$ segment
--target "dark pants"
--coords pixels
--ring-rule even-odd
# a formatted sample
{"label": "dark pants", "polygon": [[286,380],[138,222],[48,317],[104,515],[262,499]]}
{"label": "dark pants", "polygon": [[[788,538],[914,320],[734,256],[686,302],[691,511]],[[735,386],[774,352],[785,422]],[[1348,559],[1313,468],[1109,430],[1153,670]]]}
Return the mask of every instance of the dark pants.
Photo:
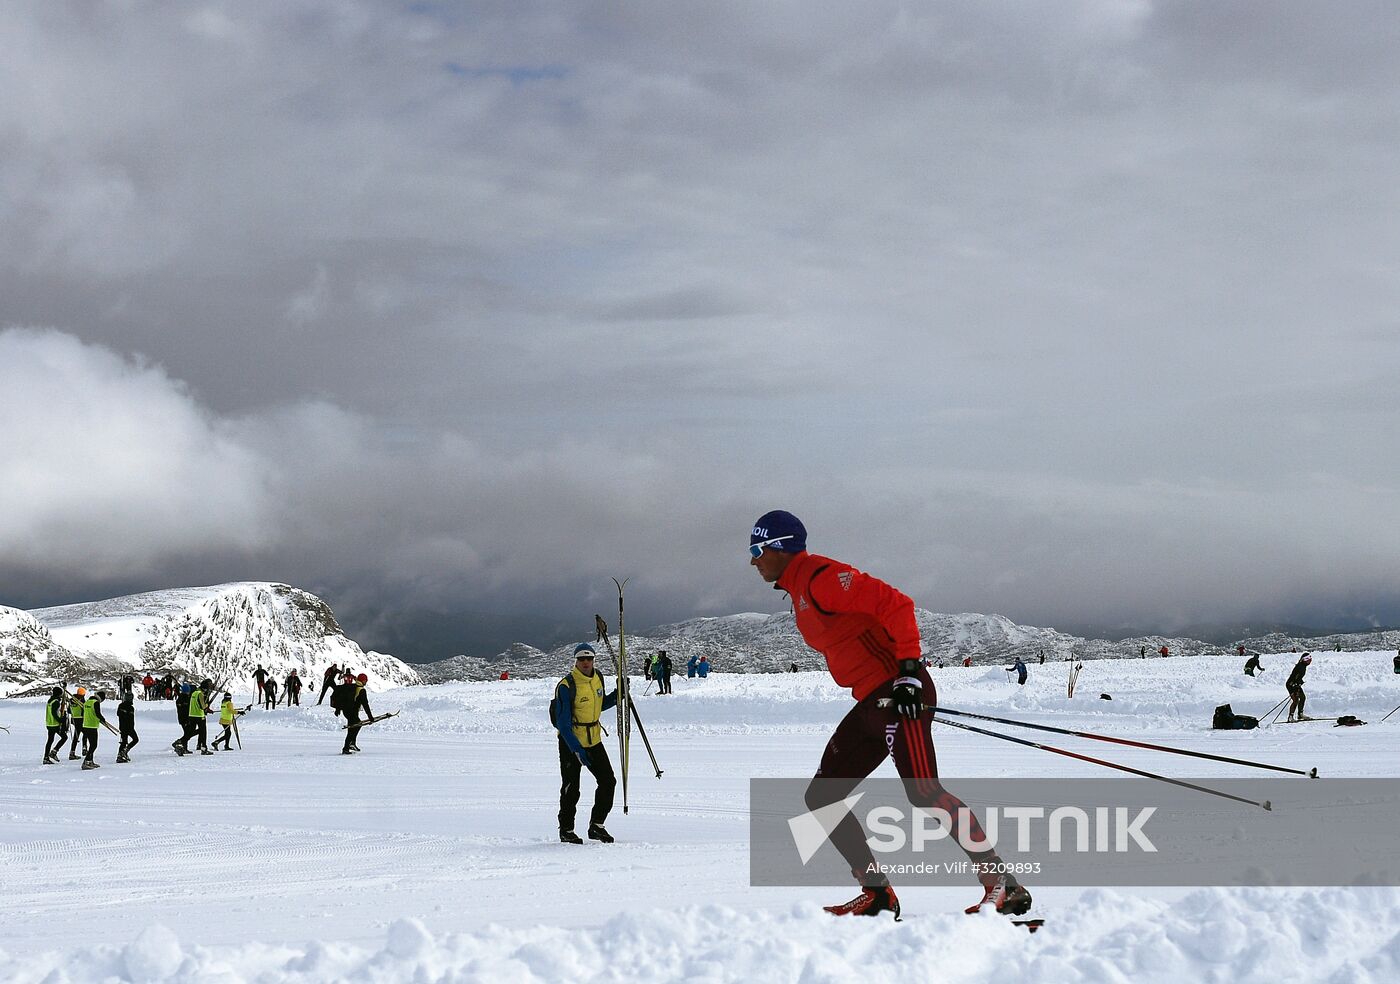
{"label": "dark pants", "polygon": [[[985,845],[985,835],[977,818],[958,797],[946,789],[938,780],[935,750],[931,732],[932,716],[927,710],[917,719],[900,717],[892,707],[879,707],[877,701],[892,697],[893,679],[856,704],[838,726],[824,750],[820,767],[805,795],[807,807],[814,811],[844,799],[888,757],[892,757],[910,803],[916,806],[940,808],[952,818],[952,835],[972,861],[989,862],[997,857],[989,847],[969,848],[966,844]],[[861,823],[849,811],[829,836],[863,887],[887,885],[884,875],[871,870],[874,860]],[[936,705],[936,691],[927,670],[921,667],[916,674],[923,684],[922,694],[924,702]]]}
{"label": "dark pants", "polygon": [[329,691],[333,689],[334,683],[334,679],[324,681],[318,699],[317,704],[320,705]]}
{"label": "dark pants", "polygon": [[299,689],[289,689],[286,691],[287,697],[287,704],[299,706],[299,696],[300,690]]}
{"label": "dark pants", "polygon": [[1302,687],[1296,685],[1287,688],[1290,698],[1290,702],[1288,710],[1288,716],[1290,719],[1303,717],[1306,697]]}
{"label": "dark pants", "polygon": [[80,719],[73,719],[71,723],[72,738],[69,750],[70,757],[76,756],[79,742],[83,736],[83,731]]}
{"label": "dark pants", "polygon": [[[594,801],[590,817],[590,825],[603,825],[613,806],[616,778],[605,747],[601,743],[584,750],[588,760],[587,767],[594,777],[597,785]],[[559,826],[560,831],[573,831],[576,811],[580,795],[580,781],[583,764],[561,737],[558,741],[561,776]]]}
{"label": "dark pants", "polygon": [[662,679],[662,686],[661,693],[672,694],[671,673],[664,673]]}
{"label": "dark pants", "polygon": [[120,739],[118,753],[118,758],[122,758],[126,757],[130,750],[136,746],[139,742],[139,737],[134,730],[122,730],[120,734]]}
{"label": "dark pants", "polygon": [[232,739],[233,733],[231,724],[227,725],[223,725],[223,729],[220,735],[216,737],[213,743],[213,747],[217,749],[221,741],[223,742],[225,751],[231,750],[230,743]]}
{"label": "dark pants", "polygon": [[47,734],[44,757],[47,759],[51,755],[55,755],[62,749],[66,735],[63,725],[56,725],[47,728]]}
{"label": "dark pants", "polygon": [[207,746],[207,729],[206,718],[200,717],[192,717],[187,720],[184,734],[180,742],[183,747],[188,750],[189,742],[192,738],[198,738],[197,749],[204,750]]}
{"label": "dark pants", "polygon": [[99,731],[99,727],[85,728],[82,729],[82,734],[84,746],[84,761],[90,762],[93,761],[98,745]]}
{"label": "dark pants", "polygon": [[259,679],[255,677],[258,699],[258,707],[265,707],[267,704],[267,696],[265,686],[265,679]]}
{"label": "dark pants", "polygon": [[352,746],[356,745],[358,735],[361,729],[358,724],[360,718],[356,717],[352,719],[347,719],[348,727],[345,741],[343,747],[343,751],[350,751]]}

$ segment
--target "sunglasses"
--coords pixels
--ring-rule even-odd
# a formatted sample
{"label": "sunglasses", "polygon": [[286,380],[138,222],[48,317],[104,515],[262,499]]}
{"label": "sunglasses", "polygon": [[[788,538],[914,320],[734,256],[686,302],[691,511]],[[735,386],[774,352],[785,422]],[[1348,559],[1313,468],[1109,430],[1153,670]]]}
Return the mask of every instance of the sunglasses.
{"label": "sunglasses", "polygon": [[750,545],[749,551],[752,558],[757,558],[761,556],[765,547],[775,545],[789,539],[793,538],[793,535],[785,535],[755,543]]}

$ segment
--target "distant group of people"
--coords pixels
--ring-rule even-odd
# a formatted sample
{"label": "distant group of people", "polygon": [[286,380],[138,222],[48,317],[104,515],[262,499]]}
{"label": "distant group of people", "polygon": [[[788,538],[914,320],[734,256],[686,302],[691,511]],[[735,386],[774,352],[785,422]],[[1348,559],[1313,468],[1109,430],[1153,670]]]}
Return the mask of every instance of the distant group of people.
{"label": "distant group of people", "polygon": [[[259,664],[252,675],[254,682],[254,691],[258,699],[258,706],[267,709],[275,709],[279,702],[279,685],[275,675]],[[293,669],[284,677],[281,687],[281,701],[287,706],[300,705],[299,699],[303,686],[298,670]]]}
{"label": "distant group of people", "polygon": [[[119,738],[116,763],[130,762],[130,752],[140,741],[135,726],[135,677],[126,675],[118,683],[117,727],[113,727],[103,713],[103,703],[109,696],[104,688],[91,692],[81,685],[70,695],[64,685],[54,685],[45,706],[46,738],[42,765],[59,764],[63,746],[69,742],[69,760],[82,760],[84,770],[101,768],[95,760],[101,728],[106,728]],[[213,755],[216,749],[231,750],[235,738],[241,748],[241,737],[237,731],[237,718],[251,711],[254,703],[240,709],[234,706],[232,691],[224,691],[217,712],[221,731],[211,743],[208,738],[208,720],[214,713],[212,699],[218,690],[208,677],[196,683],[176,683],[172,673],[159,679],[148,673],[140,680],[145,700],[173,699],[181,735],[170,744],[178,756],[189,754]],[[333,712],[347,721],[342,753],[349,755],[360,750],[356,743],[362,726],[374,719],[366,694],[368,675],[331,665],[325,672],[319,703],[330,693]],[[278,703],[276,678],[259,664],[253,676],[258,706],[273,710]],[[285,675],[282,701],[298,705],[302,684],[297,670]]]}
{"label": "distant group of people", "polygon": [[[671,680],[674,664],[666,650],[659,650],[654,654],[649,654],[644,658],[642,670],[644,679],[656,683],[658,695],[673,694]],[[686,664],[687,678],[707,678],[710,671],[708,656],[691,655]]]}

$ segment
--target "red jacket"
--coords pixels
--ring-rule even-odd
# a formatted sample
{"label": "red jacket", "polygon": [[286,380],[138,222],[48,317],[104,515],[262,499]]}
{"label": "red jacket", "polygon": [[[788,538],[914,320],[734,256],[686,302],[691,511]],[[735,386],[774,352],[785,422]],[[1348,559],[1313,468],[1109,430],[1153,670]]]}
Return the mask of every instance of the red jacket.
{"label": "red jacket", "polygon": [[789,594],[798,629],[806,643],[824,656],[834,680],[842,687],[849,687],[857,700],[862,700],[878,687],[897,676],[899,660],[920,660],[919,634],[912,599],[888,584],[839,561],[804,552],[795,556],[775,585]]}

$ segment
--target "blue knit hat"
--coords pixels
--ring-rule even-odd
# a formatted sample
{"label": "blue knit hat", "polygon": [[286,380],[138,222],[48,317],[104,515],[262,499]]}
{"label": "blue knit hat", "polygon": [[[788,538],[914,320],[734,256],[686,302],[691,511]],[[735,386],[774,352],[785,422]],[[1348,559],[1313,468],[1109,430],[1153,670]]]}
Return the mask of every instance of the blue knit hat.
{"label": "blue knit hat", "polygon": [[589,643],[579,643],[574,649],[574,656],[576,660],[581,654],[586,653],[590,655],[596,655],[594,648]]}
{"label": "blue knit hat", "polygon": [[795,553],[806,550],[807,531],[801,521],[791,513],[780,510],[775,510],[766,513],[757,520],[751,531],[750,546],[766,542],[766,549]]}

